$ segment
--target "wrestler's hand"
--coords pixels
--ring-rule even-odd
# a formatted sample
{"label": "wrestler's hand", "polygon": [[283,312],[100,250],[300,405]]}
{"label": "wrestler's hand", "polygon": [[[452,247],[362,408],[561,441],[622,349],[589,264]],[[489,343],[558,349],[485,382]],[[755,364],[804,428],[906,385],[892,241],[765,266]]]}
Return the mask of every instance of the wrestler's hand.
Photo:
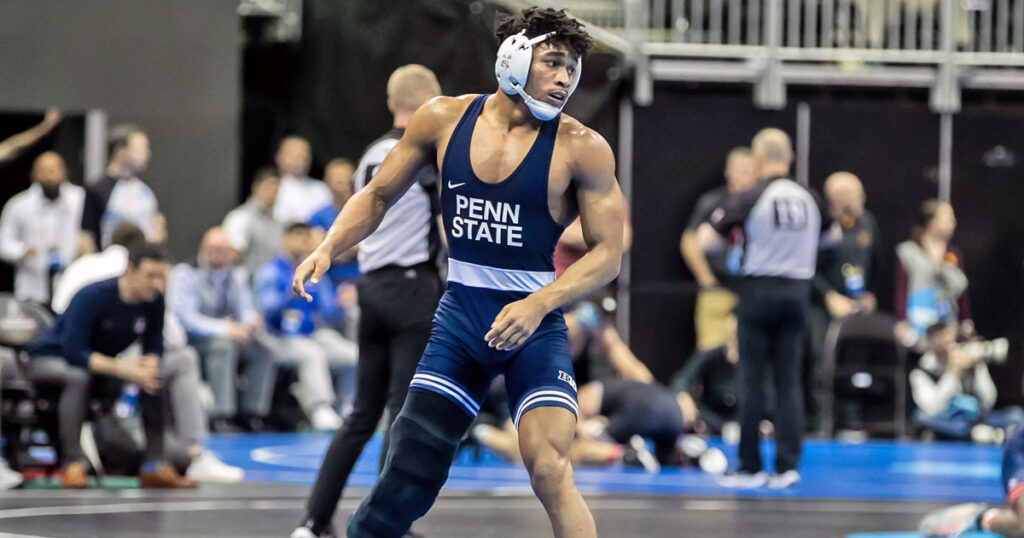
{"label": "wrestler's hand", "polygon": [[534,332],[547,312],[544,308],[529,297],[506,305],[496,317],[490,329],[484,338],[489,347],[499,350],[511,350],[523,344]]}
{"label": "wrestler's hand", "polygon": [[304,290],[304,284],[308,278],[312,284],[318,284],[323,276],[330,267],[331,263],[330,255],[318,248],[303,261],[296,269],[292,284],[293,290],[296,294],[302,297],[309,302],[312,302],[312,297]]}

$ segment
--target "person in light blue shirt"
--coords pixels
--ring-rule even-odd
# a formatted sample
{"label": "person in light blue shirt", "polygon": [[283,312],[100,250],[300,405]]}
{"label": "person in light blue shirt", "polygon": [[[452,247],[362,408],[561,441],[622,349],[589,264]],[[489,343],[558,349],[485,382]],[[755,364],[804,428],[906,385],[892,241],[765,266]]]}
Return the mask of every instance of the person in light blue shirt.
{"label": "person in light blue shirt", "polygon": [[[358,348],[356,343],[345,338],[332,328],[339,316],[339,311],[335,304],[333,288],[327,278],[311,286],[309,293],[315,298],[311,303],[292,292],[291,281],[295,268],[313,248],[315,239],[311,227],[305,223],[293,223],[287,226],[282,244],[283,253],[260,268],[255,277],[256,302],[264,315],[268,334],[267,341],[280,361],[297,364],[299,381],[293,392],[316,430],[335,430],[342,424],[338,411],[350,407],[353,396]],[[337,371],[337,383],[331,387],[331,367]]]}
{"label": "person in light blue shirt", "polygon": [[171,273],[168,285],[168,304],[187,332],[189,342],[202,355],[205,374],[214,396],[214,407],[211,414],[211,429],[218,432],[229,432],[237,430],[232,422],[239,410],[236,398],[240,362],[244,363],[239,423],[245,429],[259,431],[263,429],[263,420],[270,408],[276,371],[271,351],[265,344],[262,319],[254,305],[248,271],[235,265],[236,254],[223,227],[213,227],[204,235],[195,267],[188,264],[178,264]]}

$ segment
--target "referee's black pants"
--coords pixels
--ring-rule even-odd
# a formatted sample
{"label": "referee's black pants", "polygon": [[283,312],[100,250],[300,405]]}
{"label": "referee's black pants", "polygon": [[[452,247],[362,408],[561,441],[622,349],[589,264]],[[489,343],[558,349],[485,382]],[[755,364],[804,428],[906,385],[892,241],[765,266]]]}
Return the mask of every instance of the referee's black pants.
{"label": "referee's black pants", "polygon": [[440,296],[441,285],[436,267],[428,262],[411,267],[386,266],[365,274],[358,283],[358,295],[361,312],[358,334],[359,353],[355,404],[342,427],[336,433],[326,454],[309,501],[307,519],[321,525],[330,524],[348,478],[363,448],[374,433],[386,406],[388,410],[388,421],[380,461],[382,465],[388,448],[390,425],[401,410],[413,375],[429,338],[433,318]]}
{"label": "referee's black pants", "polygon": [[755,473],[763,470],[759,447],[759,423],[766,405],[766,381],[774,379],[776,398],[775,420],[776,456],[775,469],[778,474],[796,468],[800,458],[804,418],[802,379],[802,363],[807,315],[810,293],[810,281],[771,277],[747,277],[740,283],[739,290],[738,316],[740,398],[740,418],[741,434],[739,448],[740,472]]}

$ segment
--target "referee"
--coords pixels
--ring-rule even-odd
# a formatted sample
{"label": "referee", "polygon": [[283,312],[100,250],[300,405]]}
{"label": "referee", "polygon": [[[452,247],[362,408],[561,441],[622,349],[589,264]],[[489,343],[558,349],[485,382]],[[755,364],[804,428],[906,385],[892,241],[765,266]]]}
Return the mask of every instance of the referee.
{"label": "referee", "polygon": [[[428,340],[441,289],[436,261],[440,238],[437,228],[436,173],[431,165],[420,172],[419,180],[390,209],[377,230],[360,244],[358,255],[359,270],[364,275],[357,284],[360,312],[358,339],[360,353],[358,364],[356,400],[352,411],[332,440],[312,491],[303,525],[293,531],[291,538],[335,537],[331,523],[344,486],[363,448],[376,429],[386,405],[389,426],[403,406],[409,385]],[[440,86],[433,72],[421,65],[409,64],[394,71],[387,84],[388,107],[394,117],[393,128],[366,149],[355,173],[355,189],[359,190],[367,184],[388,153],[399,141],[409,120],[420,105],[440,94]],[[388,427],[385,431],[380,463],[384,461],[388,445]]]}
{"label": "referee", "polygon": [[[760,131],[752,141],[752,152],[758,163],[760,180],[751,190],[729,197],[698,230],[698,240],[702,248],[709,250],[722,246],[724,236],[743,243],[738,290],[739,381],[741,390],[739,468],[722,479],[721,485],[744,488],[768,487],[781,489],[797,483],[800,477],[796,469],[800,456],[804,417],[801,372],[807,311],[820,237],[829,227],[819,198],[789,178],[792,149],[788,136],[778,129],[768,128]],[[759,422],[766,404],[765,382],[773,378],[777,397],[775,429],[776,445],[775,475],[769,478],[763,471],[759,448]]]}

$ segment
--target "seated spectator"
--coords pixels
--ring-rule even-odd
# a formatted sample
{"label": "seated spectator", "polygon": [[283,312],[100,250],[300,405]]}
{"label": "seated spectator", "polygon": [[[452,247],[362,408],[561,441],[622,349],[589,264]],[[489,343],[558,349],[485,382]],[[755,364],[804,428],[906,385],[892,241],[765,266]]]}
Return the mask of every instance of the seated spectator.
{"label": "seated spectator", "polygon": [[16,195],[7,202],[0,217],[0,258],[16,267],[14,294],[17,299],[49,304],[53,282],[78,254],[78,237],[85,194],[81,187],[68,183],[65,162],[59,154],[46,151],[35,160],[32,170],[33,185],[27,190]]}
{"label": "seated spectator", "polygon": [[739,351],[736,331],[737,323],[735,315],[731,314],[726,320],[724,334],[726,339],[724,345],[705,351],[698,351],[675,376],[672,382],[672,388],[677,394],[677,400],[687,423],[693,425],[697,432],[720,436],[726,423],[737,423],[739,416],[739,387],[737,379],[737,367],[739,360]]}
{"label": "seated spectator", "polygon": [[[932,325],[926,330],[926,351],[909,377],[913,400],[918,408],[915,415],[918,424],[927,430],[948,438],[957,439],[967,439],[974,436],[981,440],[1000,440],[1005,434],[1006,429],[1015,427],[1024,421],[1024,410],[1016,406],[993,410],[998,394],[984,359],[971,353],[966,347],[957,343],[957,325],[940,322]],[[991,435],[991,430],[986,430],[985,426],[1001,430],[1001,434]]]}
{"label": "seated spectator", "polygon": [[[139,385],[138,404],[141,409],[146,441],[146,453],[139,477],[143,488],[195,488],[196,481],[181,476],[165,459],[164,441],[165,403],[158,365],[164,352],[163,331],[165,310],[162,289],[169,268],[159,247],[146,243],[136,243],[129,249],[129,264],[122,276],[87,286],[75,295],[64,314],[58,316],[53,326],[39,335],[25,350],[31,358],[26,365],[26,376],[34,383],[57,383],[62,389],[58,406],[60,454],[64,463],[62,486],[66,488],[86,488],[86,461],[79,442],[91,396],[110,401],[120,397],[125,382]],[[121,359],[116,358],[134,342],[141,339],[143,354]]]}
{"label": "seated spectator", "polygon": [[[315,247],[311,228],[305,222],[288,225],[283,240],[283,254],[268,263],[258,271],[255,280],[258,306],[263,312],[269,334],[267,340],[278,360],[298,364],[298,384],[292,391],[315,429],[325,431],[337,429],[341,424],[341,418],[334,405],[343,410],[350,406],[354,393],[355,369],[358,356],[358,346],[331,328],[339,318],[334,299],[332,288],[327,278],[306,288],[313,299],[310,303],[293,292],[291,283],[295,269]],[[335,366],[340,372],[334,389],[331,385],[330,366]]]}
{"label": "seated spectator", "polygon": [[90,183],[87,188],[81,226],[83,250],[89,252],[103,249],[110,244],[110,237],[115,227],[124,220],[133,223],[144,231],[148,240],[157,243],[165,242],[167,233],[165,217],[158,211],[157,199],[152,191],[138,176],[147,170],[151,155],[149,138],[138,126],[123,124],[112,128],[108,137],[108,164],[103,177]]}
{"label": "seated spectator", "polygon": [[[237,386],[241,379],[241,414],[237,422],[250,431],[263,431],[262,423],[270,408],[276,370],[271,353],[259,338],[263,332],[262,321],[254,306],[249,276],[245,269],[233,266],[236,254],[222,228],[214,227],[204,235],[195,267],[187,264],[178,264],[171,273],[167,295],[168,305],[187,331],[189,344],[197,349],[203,360],[205,374],[214,396],[214,406],[211,418],[211,428],[217,432],[238,431],[231,422],[239,410],[236,401]],[[239,362],[243,371],[239,377]]]}
{"label": "seated spectator", "polygon": [[906,346],[921,349],[925,329],[938,321],[959,323],[960,337],[969,338],[975,334],[967,292],[968,280],[963,270],[962,256],[950,242],[955,231],[957,222],[951,205],[937,200],[928,200],[922,204],[919,223],[913,230],[912,239],[901,243],[897,247],[897,271],[894,308],[898,319],[897,334]]}
{"label": "seated spectator", "polygon": [[247,202],[227,214],[222,225],[232,245],[243,257],[243,265],[250,275],[254,275],[264,265],[276,257],[280,250],[284,226],[273,218],[273,210],[280,186],[280,178],[272,168],[263,168],[258,171],[252,184],[251,195]]}
{"label": "seated spectator", "polygon": [[[13,489],[21,485],[24,479],[21,474],[11,468],[1,452],[0,454],[0,491]],[[9,379],[13,379],[15,375],[14,355],[6,349],[0,349],[0,387],[6,386]],[[0,447],[4,439],[0,436]]]}
{"label": "seated spectator", "polygon": [[13,159],[24,149],[34,144],[51,131],[61,120],[61,114],[59,110],[55,109],[48,109],[45,114],[42,122],[35,126],[27,130],[9,137],[0,142],[0,164]]}
{"label": "seated spectator", "polygon": [[[336,305],[343,314],[343,318],[337,320],[336,327],[346,338],[353,340],[357,339],[359,313],[358,294],[355,283],[361,277],[357,257],[359,250],[358,245],[335,258],[327,274],[334,288]],[[354,192],[354,169],[351,162],[343,158],[336,158],[329,162],[325,170],[324,180],[331,192],[334,200],[332,204],[324,207],[315,213],[309,222],[317,237],[317,244],[331,226],[345,204]]]}
{"label": "seated spectator", "polygon": [[[324,182],[330,190],[333,197],[333,202],[317,211],[309,220],[309,224],[317,234],[322,235],[329,229],[345,204],[354,192],[353,176],[354,168],[351,162],[343,158],[336,158],[329,162],[325,170]],[[358,253],[358,245],[340,255],[334,259],[328,273],[334,285],[338,286],[345,282],[354,282],[360,275],[356,257]]]}
{"label": "seated spectator", "polygon": [[[168,308],[165,312],[163,330],[164,354],[159,366],[159,371],[170,406],[174,438],[181,441],[191,463],[187,469],[188,476],[202,481],[237,482],[243,478],[243,469],[224,464],[211,452],[202,447],[207,434],[205,415],[198,396],[200,384],[198,351],[187,345],[187,336],[177,319]],[[144,234],[139,227],[129,222],[121,222],[114,230],[111,237],[111,245],[99,253],[88,254],[77,259],[65,271],[55,290],[52,310],[58,314],[64,313],[74,297],[80,290],[91,284],[117,277],[125,272],[129,263],[128,245],[146,241]],[[125,354],[131,355],[134,349],[130,348]]]}
{"label": "seated spectator", "polygon": [[647,383],[653,381],[653,375],[624,342],[615,327],[603,320],[601,310],[591,302],[585,300],[565,314],[570,351],[573,361],[577,384],[586,384],[590,382],[611,379],[632,379]]}
{"label": "seated spectator", "polygon": [[835,172],[826,179],[824,189],[827,205],[834,222],[840,224],[842,239],[819,250],[808,322],[809,350],[804,362],[804,388],[808,430],[815,430],[820,420],[819,397],[821,390],[818,374],[824,353],[826,333],[832,321],[842,319],[856,312],[870,313],[876,311],[877,301],[874,292],[875,247],[878,242],[877,222],[872,214],[865,209],[865,194],[860,179],[848,172]]}
{"label": "seated spectator", "polygon": [[757,163],[748,147],[736,147],[727,155],[724,173],[726,184],[705,193],[698,199],[680,239],[680,253],[700,288],[697,295],[694,318],[698,350],[704,351],[717,348],[725,341],[725,323],[737,303],[735,292],[729,290],[731,283],[730,279],[735,270],[730,270],[728,260],[730,251],[704,252],[699,246],[696,233],[701,224],[708,220],[713,210],[723,205],[728,196],[749,190],[757,181]]}
{"label": "seated spectator", "polygon": [[304,138],[297,136],[288,136],[282,140],[275,158],[278,174],[281,179],[280,189],[274,207],[274,219],[283,224],[294,222],[308,222],[315,212],[332,203],[331,192],[323,182],[309,177],[308,173],[312,162],[312,154],[309,142]]}

